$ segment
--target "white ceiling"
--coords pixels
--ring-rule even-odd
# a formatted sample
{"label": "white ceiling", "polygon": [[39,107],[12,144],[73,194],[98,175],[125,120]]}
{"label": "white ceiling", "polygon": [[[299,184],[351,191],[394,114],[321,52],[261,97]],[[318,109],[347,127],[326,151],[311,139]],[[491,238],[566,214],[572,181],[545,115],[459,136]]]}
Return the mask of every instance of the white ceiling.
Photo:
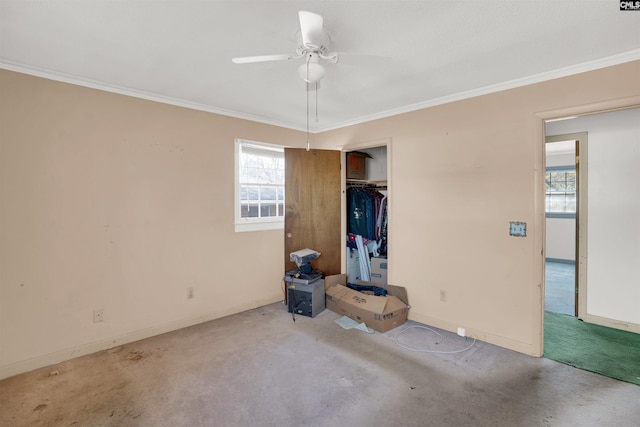
{"label": "white ceiling", "polygon": [[625,62],[640,59],[640,12],[620,11],[618,0],[526,0],[320,1],[233,1],[53,0],[32,1],[0,0],[0,67],[87,86],[301,130],[307,127],[307,90],[296,70],[303,60],[238,65],[231,62],[232,57],[295,52],[299,9],[321,14],[332,41],[330,51],[374,54],[393,58],[382,64],[359,64],[346,61],[328,65],[318,93],[318,122],[314,122],[315,92],[310,92],[311,132],[321,131],[455,100]]}

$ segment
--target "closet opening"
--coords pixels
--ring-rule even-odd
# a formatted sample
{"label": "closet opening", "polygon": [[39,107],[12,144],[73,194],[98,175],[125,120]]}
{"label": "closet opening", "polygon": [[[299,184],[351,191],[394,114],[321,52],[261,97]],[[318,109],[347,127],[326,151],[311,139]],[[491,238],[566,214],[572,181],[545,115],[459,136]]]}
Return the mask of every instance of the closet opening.
{"label": "closet opening", "polygon": [[355,284],[357,280],[382,284],[388,283],[389,260],[389,202],[388,173],[388,144],[384,145],[354,149],[350,151],[345,151],[345,167],[346,223],[345,250],[347,281]]}

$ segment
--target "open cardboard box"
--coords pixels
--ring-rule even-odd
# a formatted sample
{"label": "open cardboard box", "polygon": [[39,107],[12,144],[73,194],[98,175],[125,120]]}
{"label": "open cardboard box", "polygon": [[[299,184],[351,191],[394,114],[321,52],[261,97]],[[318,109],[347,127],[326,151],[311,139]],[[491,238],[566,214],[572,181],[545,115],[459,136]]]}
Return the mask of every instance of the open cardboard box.
{"label": "open cardboard box", "polygon": [[406,288],[387,284],[370,283],[358,280],[355,284],[378,286],[386,289],[388,293],[386,297],[370,295],[346,287],[348,277],[344,274],[325,277],[325,286],[326,308],[341,315],[345,315],[359,322],[363,322],[368,326],[379,332],[385,332],[404,324],[407,319],[409,308]]}
{"label": "open cardboard box", "polygon": [[366,159],[371,157],[368,153],[355,151],[353,152],[348,152],[346,155],[346,164],[347,162],[346,177],[348,179],[357,179],[364,180],[367,178],[366,169]]}

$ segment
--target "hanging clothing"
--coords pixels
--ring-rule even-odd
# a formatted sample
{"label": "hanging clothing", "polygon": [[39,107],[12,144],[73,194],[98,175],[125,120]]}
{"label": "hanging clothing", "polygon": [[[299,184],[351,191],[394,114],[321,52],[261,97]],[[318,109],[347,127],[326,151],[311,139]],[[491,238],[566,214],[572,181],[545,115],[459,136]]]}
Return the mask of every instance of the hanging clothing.
{"label": "hanging clothing", "polygon": [[377,255],[386,255],[386,249],[387,198],[377,190],[370,188],[357,188],[351,187],[347,189],[347,231],[350,235],[361,236],[365,242],[370,241],[376,242],[373,252]]}
{"label": "hanging clothing", "polygon": [[368,233],[369,228],[368,224],[372,216],[375,215],[374,206],[371,199],[368,194],[360,189],[352,188],[347,188],[347,209],[348,217],[347,232],[356,235],[360,235],[370,240],[369,231]]}
{"label": "hanging clothing", "polygon": [[378,256],[388,256],[388,242],[387,238],[388,218],[388,206],[385,202],[383,215],[380,228],[380,236],[378,252]]}

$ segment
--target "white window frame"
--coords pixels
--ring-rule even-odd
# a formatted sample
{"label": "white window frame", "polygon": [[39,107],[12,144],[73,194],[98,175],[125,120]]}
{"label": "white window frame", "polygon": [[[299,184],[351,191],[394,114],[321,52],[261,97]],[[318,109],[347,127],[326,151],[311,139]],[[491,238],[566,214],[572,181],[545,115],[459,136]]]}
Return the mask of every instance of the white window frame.
{"label": "white window frame", "polygon": [[[550,191],[548,193],[545,188],[545,212],[547,218],[576,218],[577,204],[573,211],[547,211],[548,197],[555,192]],[[570,172],[574,173],[577,186],[577,178],[578,179],[576,167],[574,166],[568,165],[566,166],[555,166],[547,167],[545,173],[545,186],[546,188],[546,178],[549,173],[554,172]],[[556,192],[555,194],[565,195],[569,194],[573,194],[577,197],[577,187],[572,191]],[[576,205],[578,202],[576,197],[576,199]]]}
{"label": "white window frame", "polygon": [[258,218],[243,218],[241,215],[241,198],[240,169],[241,150],[242,146],[250,145],[254,149],[263,149],[266,151],[281,152],[284,156],[284,146],[252,141],[236,138],[234,142],[235,145],[234,150],[235,155],[234,160],[235,165],[234,170],[235,179],[234,180],[234,224],[236,232],[243,232],[269,230],[284,229],[284,215],[278,217]]}

